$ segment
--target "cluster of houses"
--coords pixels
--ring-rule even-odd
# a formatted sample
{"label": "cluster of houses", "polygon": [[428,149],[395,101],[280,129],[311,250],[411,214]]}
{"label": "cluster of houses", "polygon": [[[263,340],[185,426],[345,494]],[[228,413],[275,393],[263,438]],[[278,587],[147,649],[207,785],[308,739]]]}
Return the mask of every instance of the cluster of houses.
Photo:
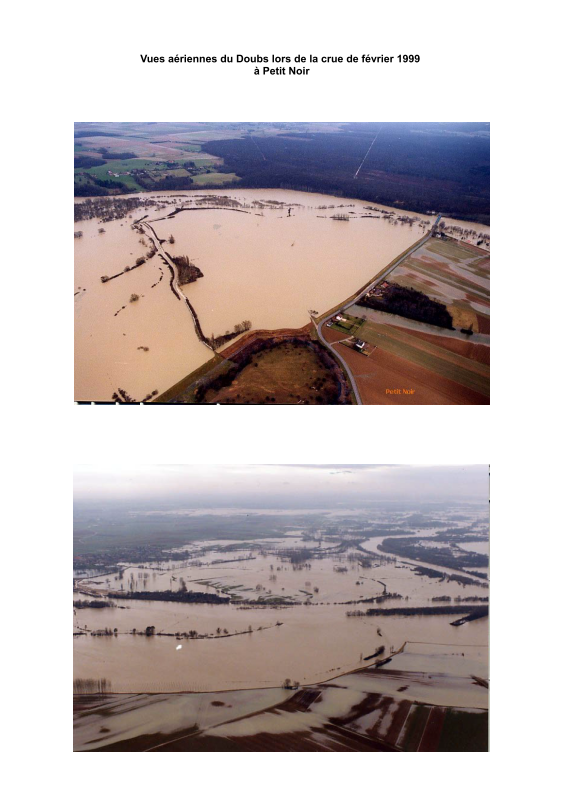
{"label": "cluster of houses", "polygon": [[109,176],[116,177],[118,177],[122,175],[131,175],[131,172],[126,172],[120,173],[109,170],[107,172]]}
{"label": "cluster of houses", "polygon": [[345,323],[347,322],[347,318],[341,314],[337,314],[329,321],[328,321],[326,325],[331,328],[333,324]]}
{"label": "cluster of houses", "polygon": [[384,295],[384,291],[388,289],[390,285],[387,281],[383,281],[383,282],[375,286],[369,290],[365,297],[368,298],[382,298]]}

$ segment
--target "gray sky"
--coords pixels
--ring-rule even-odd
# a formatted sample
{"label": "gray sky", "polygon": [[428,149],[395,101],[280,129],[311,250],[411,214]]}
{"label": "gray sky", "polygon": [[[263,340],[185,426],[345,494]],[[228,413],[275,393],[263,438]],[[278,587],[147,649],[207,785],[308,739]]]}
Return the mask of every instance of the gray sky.
{"label": "gray sky", "polygon": [[191,507],[208,506],[213,504],[245,507],[278,505],[285,506],[310,507],[364,504],[388,500],[418,502],[447,501],[487,501],[489,489],[488,467],[484,465],[459,466],[391,465],[212,465],[193,465],[113,466],[78,466],[75,470],[74,492],[76,502],[156,502],[177,504],[182,503]]}

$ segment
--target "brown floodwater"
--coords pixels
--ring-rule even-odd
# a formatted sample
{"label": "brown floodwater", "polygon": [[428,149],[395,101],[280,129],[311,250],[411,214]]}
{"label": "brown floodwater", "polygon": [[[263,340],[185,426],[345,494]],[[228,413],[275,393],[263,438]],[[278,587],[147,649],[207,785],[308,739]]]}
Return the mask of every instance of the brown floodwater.
{"label": "brown floodwater", "polygon": [[[315,194],[278,190],[244,190],[231,192],[211,191],[144,194],[168,205],[165,209],[141,210],[130,218],[101,224],[97,219],[74,224],[84,237],[75,240],[75,399],[80,400],[108,400],[119,387],[138,401],[155,390],[161,393],[211,358],[211,351],[198,341],[188,307],[170,291],[169,272],[157,256],[140,267],[102,285],[101,275],[113,276],[147,252],[150,242],[140,243],[140,233],[131,229],[132,221],[146,212],[159,238],[174,236],[176,243],[163,245],[172,256],[187,255],[203,271],[203,278],[182,288],[197,311],[205,336],[222,335],[244,320],[250,320],[254,329],[304,326],[309,320],[308,310],[325,311],[346,299],[427,231],[432,218],[372,204],[399,217],[403,213],[417,219],[412,226],[381,217],[368,219],[367,202]],[[181,212],[171,219],[157,220],[181,205],[194,206],[199,195],[236,198],[245,212],[223,208]],[[253,207],[254,202],[280,201],[283,207]],[[348,214],[348,222],[330,219],[333,214]],[[130,304],[131,294],[140,298]],[[103,224],[106,233],[97,233]]]}

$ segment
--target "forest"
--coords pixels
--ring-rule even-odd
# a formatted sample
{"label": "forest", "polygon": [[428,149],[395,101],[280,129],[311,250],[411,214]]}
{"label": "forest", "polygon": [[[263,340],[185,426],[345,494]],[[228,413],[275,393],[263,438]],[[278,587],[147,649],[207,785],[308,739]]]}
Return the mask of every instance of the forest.
{"label": "forest", "polygon": [[224,158],[223,172],[235,172],[241,178],[238,187],[263,188],[274,187],[328,193],[370,201],[422,213],[433,212],[489,224],[490,154],[489,127],[483,123],[347,123],[340,132],[288,134],[206,142],[203,147],[208,153]]}
{"label": "forest", "polygon": [[358,303],[362,306],[385,312],[402,316],[406,318],[453,330],[452,318],[445,305],[430,298],[422,292],[392,283],[387,288],[380,291],[381,295],[366,295]]}

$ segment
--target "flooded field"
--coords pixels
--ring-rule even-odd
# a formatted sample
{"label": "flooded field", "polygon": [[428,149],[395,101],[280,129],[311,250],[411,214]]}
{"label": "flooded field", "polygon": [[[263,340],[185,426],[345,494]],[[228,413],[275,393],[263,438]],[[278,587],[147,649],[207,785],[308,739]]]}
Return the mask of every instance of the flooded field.
{"label": "flooded field", "polygon": [[257,751],[463,751],[482,751],[487,749],[487,721],[488,691],[482,679],[468,674],[473,669],[482,668],[483,648],[408,643],[384,668],[369,668],[342,675],[329,682],[304,686],[298,691],[286,689],[261,689],[194,694],[110,695],[79,696],[75,697],[74,750],[128,751],[133,750],[200,751],[252,750]]}
{"label": "flooded field", "polygon": [[[138,401],[154,391],[162,392],[210,359],[212,353],[198,338],[186,303],[172,292],[166,267],[156,254],[140,266],[122,273],[148,254],[149,240],[131,227],[133,222],[147,214],[144,223],[149,224],[172,257],[187,256],[202,270],[203,278],[182,287],[197,313],[206,338],[225,334],[246,319],[254,330],[304,326],[309,321],[308,310],[325,311],[351,295],[430,228],[432,218],[382,207],[369,208],[365,202],[329,196],[279,190],[246,190],[223,193],[211,190],[198,192],[146,193],[143,197],[156,203],[124,218],[103,223],[95,218],[75,223],[75,231],[83,234],[75,240],[75,399],[82,400],[109,399],[120,387]],[[120,274],[104,284],[100,277]]]}
{"label": "flooded field", "polygon": [[[195,692],[280,687],[286,677],[303,684],[318,683],[365,666],[378,649],[384,658],[408,642],[450,646],[468,674],[487,675],[488,626],[485,617],[455,628],[451,624],[458,615],[363,615],[370,609],[429,607],[449,601],[453,605],[487,596],[487,585],[469,572],[458,572],[459,580],[419,573],[430,564],[404,560],[378,549],[386,536],[328,538],[290,529],[288,537],[261,539],[244,545],[224,540],[191,543],[181,549],[184,559],[177,560],[173,551],[170,560],[137,565],[123,564],[119,572],[76,580],[74,598],[74,678],[105,679],[114,693]],[[205,603],[195,604],[174,601],[176,593],[213,594]],[[441,671],[449,658],[429,659],[423,671]],[[416,528],[412,535],[424,545],[436,530]],[[77,607],[77,601],[108,600],[114,607]],[[173,601],[138,597],[156,592],[171,594]]]}

